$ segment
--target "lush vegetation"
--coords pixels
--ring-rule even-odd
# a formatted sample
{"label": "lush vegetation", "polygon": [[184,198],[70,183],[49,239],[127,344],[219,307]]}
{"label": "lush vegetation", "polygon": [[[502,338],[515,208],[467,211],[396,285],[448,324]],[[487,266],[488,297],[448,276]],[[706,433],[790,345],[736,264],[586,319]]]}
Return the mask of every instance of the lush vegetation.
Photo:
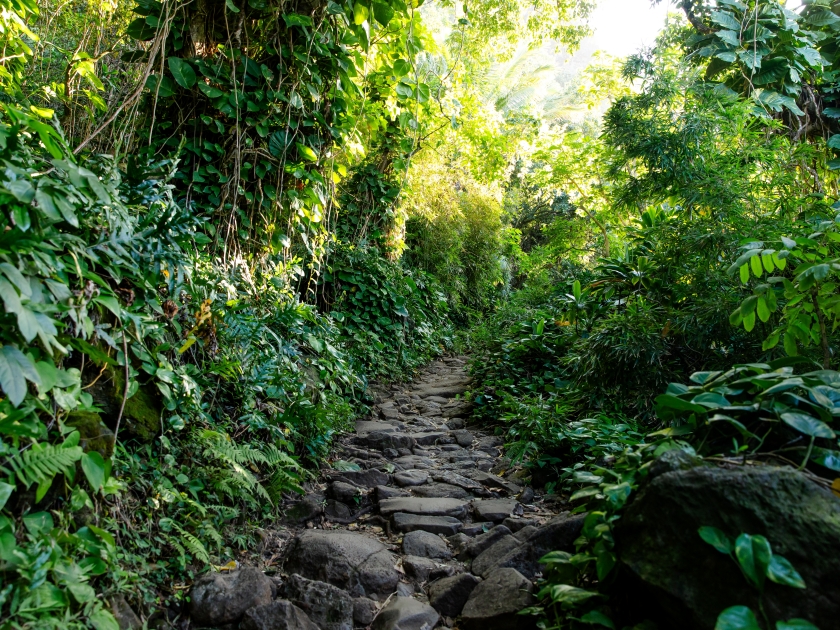
{"label": "lush vegetation", "polygon": [[[366,408],[369,382],[405,379],[435,355],[466,344],[474,353],[478,415],[506,435],[509,456],[539,485],[568,497],[576,511],[589,511],[578,553],[550,555],[538,608],[546,627],[612,626],[608,596],[616,558],[611,528],[655,457],[675,448],[703,457],[769,459],[803,469],[825,486],[840,472],[840,453],[832,423],[840,398],[837,359],[840,290],[838,45],[840,14],[820,0],[796,12],[773,0],[680,1],[655,47],[620,61],[599,55],[585,72],[561,85],[552,80],[554,49],[574,50],[587,31],[588,1],[405,4],[402,0],[289,2],[247,0],[69,2],[0,0],[0,202],[3,208],[0,244],[0,577],[0,624],[5,628],[116,628],[111,603],[123,598],[146,616],[174,616],[194,575],[255,548],[259,530],[328,457],[332,438]],[[795,569],[749,531],[734,541],[710,529],[703,538],[727,554],[749,544],[769,559],[752,581],[760,590],[765,578],[799,588]],[[722,628],[758,627],[757,610],[722,612]]]}

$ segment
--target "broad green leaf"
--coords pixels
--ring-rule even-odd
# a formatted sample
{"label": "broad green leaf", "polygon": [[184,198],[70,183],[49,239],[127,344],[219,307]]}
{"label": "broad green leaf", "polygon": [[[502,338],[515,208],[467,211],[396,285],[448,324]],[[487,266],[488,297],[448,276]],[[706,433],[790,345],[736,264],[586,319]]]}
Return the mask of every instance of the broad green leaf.
{"label": "broad green leaf", "polygon": [[771,314],[764,296],[762,294],[758,299],[756,310],[758,317],[761,321],[766,323],[769,319]]}
{"label": "broad green leaf", "polygon": [[806,588],[806,584],[800,575],[786,558],[774,554],[767,569],[767,576],[772,581],[776,583],[786,585],[795,588],[802,589]]}
{"label": "broad green leaf", "polygon": [[743,323],[744,327],[747,332],[751,332],[755,326],[756,316],[755,311],[743,317]]}
{"label": "broad green leaf", "polygon": [[818,447],[814,447],[811,456],[811,461],[835,471],[840,472],[840,451],[825,449]]}
{"label": "broad green leaf", "polygon": [[30,513],[23,517],[23,523],[28,532],[34,536],[38,536],[46,533],[54,528],[54,523],[52,515],[48,512],[38,512],[34,513]]}
{"label": "broad green leaf", "polygon": [[100,608],[90,615],[89,619],[95,630],[119,630],[120,626],[114,617],[112,613],[102,608]]}
{"label": "broad green leaf", "polygon": [[750,265],[753,273],[756,278],[760,278],[763,273],[763,269],[760,257],[758,256],[753,256],[750,260]]}
{"label": "broad green leaf", "polygon": [[0,510],[2,510],[15,488],[14,486],[5,482],[0,481]]}
{"label": "broad green leaf", "polygon": [[744,284],[748,283],[750,275],[749,270],[749,263],[744,263],[739,270],[741,282]]}
{"label": "broad green leaf", "polygon": [[726,609],[718,616],[714,630],[761,630],[757,620],[753,612],[747,606],[734,606]]}
{"label": "broad green leaf", "polygon": [[368,7],[358,0],[354,1],[354,23],[359,26],[369,19],[369,11]]}
{"label": "broad green leaf", "polygon": [[765,537],[758,535],[752,535],[743,533],[735,540],[735,555],[745,576],[757,588],[762,589],[767,575],[767,570],[772,557],[772,553],[769,543]]}
{"label": "broad green leaf", "polygon": [[770,254],[761,254],[761,260],[762,264],[766,272],[771,273],[774,271],[774,264],[772,258]]}
{"label": "broad green leaf", "polygon": [[26,379],[36,385],[40,384],[41,380],[35,365],[19,350],[13,346],[6,345],[0,348],[0,386],[8,396],[13,405],[17,407],[25,397],[27,392]]}
{"label": "broad green leaf", "polygon": [[179,85],[183,88],[188,89],[195,85],[197,78],[195,72],[189,62],[175,56],[167,58],[167,63],[175,81]]}
{"label": "broad green leaf", "polygon": [[83,455],[81,462],[82,469],[90,485],[94,492],[98,491],[103,485],[106,478],[105,461],[98,452],[93,451]]}
{"label": "broad green leaf", "polygon": [[611,619],[607,616],[599,611],[594,610],[588,612],[580,617],[580,621],[592,625],[599,625],[613,630],[615,626]]}
{"label": "broad green leaf", "polygon": [[706,542],[711,545],[721,553],[730,554],[734,551],[734,543],[727,535],[717,528],[709,526],[701,526],[698,531],[701,538]]}
{"label": "broad green leaf", "polygon": [[789,426],[806,435],[819,438],[834,438],[836,433],[825,423],[811,416],[797,412],[786,412],[781,414],[782,421]]}
{"label": "broad green leaf", "polygon": [[374,1],[372,4],[373,13],[377,22],[384,26],[387,26],[393,18],[395,13],[394,9],[388,3]]}
{"label": "broad green leaf", "polygon": [[555,584],[548,587],[548,593],[553,603],[560,604],[562,608],[567,609],[575,606],[594,597],[600,597],[598,593],[579,588],[565,584]]}
{"label": "broad green leaf", "polygon": [[786,621],[776,621],[776,630],[819,630],[819,628],[808,621],[803,619],[798,619],[794,618]]}
{"label": "broad green leaf", "polygon": [[794,356],[798,355],[798,349],[796,341],[794,335],[790,332],[786,332],[783,337],[784,341],[784,347],[785,351],[788,356]]}

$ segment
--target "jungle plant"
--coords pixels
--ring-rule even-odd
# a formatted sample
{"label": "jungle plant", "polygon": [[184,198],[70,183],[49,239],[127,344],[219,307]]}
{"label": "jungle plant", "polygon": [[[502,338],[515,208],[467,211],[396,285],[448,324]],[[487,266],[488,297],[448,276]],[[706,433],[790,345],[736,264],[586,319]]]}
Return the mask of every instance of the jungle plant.
{"label": "jungle plant", "polygon": [[[763,605],[764,586],[767,578],[776,583],[799,589],[807,588],[805,582],[787,559],[773,552],[770,543],[764,536],[741,533],[734,541],[719,529],[705,525],[697,530],[701,538],[721,553],[728,554],[739,567],[744,577],[759,592],[759,608],[766,627],[771,626]],[[760,626],[753,612],[746,606],[732,606],[720,613],[714,630],[759,630]],[[815,626],[802,619],[792,619],[787,621],[778,621],[775,626],[777,630],[816,630]]]}

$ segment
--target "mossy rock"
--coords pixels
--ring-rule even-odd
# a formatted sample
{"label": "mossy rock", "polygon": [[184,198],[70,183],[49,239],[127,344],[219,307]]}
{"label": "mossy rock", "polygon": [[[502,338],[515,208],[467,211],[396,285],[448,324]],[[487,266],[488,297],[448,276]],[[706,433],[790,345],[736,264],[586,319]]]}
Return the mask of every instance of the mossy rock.
{"label": "mossy rock", "polygon": [[[141,385],[135,394],[126,400],[120,432],[124,429],[133,437],[142,442],[151,442],[161,431],[162,404],[156,389],[151,385]],[[116,370],[112,370],[114,387],[112,397],[118,408],[122,401],[124,390],[124,375]]]}
{"label": "mossy rock", "polygon": [[85,452],[98,452],[103,458],[108,459],[113,455],[115,440],[114,432],[105,425],[99,413],[80,411],[74,411],[69,414],[65,424],[78,430],[80,434],[80,445]]}

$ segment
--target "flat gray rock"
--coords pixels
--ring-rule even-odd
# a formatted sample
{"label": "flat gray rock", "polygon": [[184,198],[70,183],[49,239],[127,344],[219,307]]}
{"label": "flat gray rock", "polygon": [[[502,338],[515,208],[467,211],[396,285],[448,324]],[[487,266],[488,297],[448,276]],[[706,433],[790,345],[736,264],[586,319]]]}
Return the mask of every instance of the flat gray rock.
{"label": "flat gray rock", "polygon": [[398,497],[409,496],[407,491],[389,486],[379,485],[376,489],[376,493],[377,501],[381,501],[389,498]]}
{"label": "flat gray rock", "polygon": [[356,433],[359,435],[365,435],[374,432],[397,432],[403,429],[400,423],[395,423],[372,420],[357,420],[355,424]]}
{"label": "flat gray rock", "polygon": [[336,475],[336,479],[367,488],[374,488],[380,485],[387,485],[390,480],[389,475],[378,470],[371,469],[366,470],[350,471],[342,471]]}
{"label": "flat gray rock", "polygon": [[445,541],[436,535],[422,530],[417,530],[406,534],[403,538],[402,545],[403,554],[438,559],[448,559],[452,557],[452,553]]}
{"label": "flat gray rock", "polygon": [[513,568],[502,568],[494,571],[474,588],[462,611],[461,617],[462,627],[466,630],[523,630],[536,627],[536,618],[532,616],[521,616],[516,613],[533,603],[533,584]]}
{"label": "flat gray rock", "polygon": [[410,436],[419,445],[423,446],[432,445],[445,438],[449,437],[446,432],[434,431],[425,432],[411,433]]}
{"label": "flat gray rock", "polygon": [[396,473],[394,476],[394,481],[397,485],[402,487],[411,486],[419,486],[424,484],[429,480],[429,475],[427,472],[420,470],[407,470]]}
{"label": "flat gray rock", "polygon": [[456,518],[445,516],[427,516],[412,514],[400,513],[396,513],[391,516],[396,530],[402,532],[408,532],[421,530],[436,534],[452,535],[458,532],[464,524]]}
{"label": "flat gray rock", "polygon": [[472,495],[461,487],[456,486],[443,483],[428,483],[421,486],[411,487],[411,494],[418,497],[433,498],[471,499]]}
{"label": "flat gray rock", "polygon": [[503,521],[519,509],[521,512],[521,506],[516,500],[498,499],[487,499],[483,500],[478,500],[473,502],[473,507],[476,520],[499,522]]}
{"label": "flat gray rock", "polygon": [[430,606],[422,603],[411,597],[396,597],[379,613],[372,625],[372,630],[432,630],[441,616]]}
{"label": "flat gray rock", "polygon": [[398,465],[405,469],[424,469],[431,468],[436,464],[431,458],[414,455],[406,455],[394,459],[394,464]]}
{"label": "flat gray rock", "polygon": [[479,482],[454,472],[450,471],[434,471],[432,474],[432,478],[437,481],[460,487],[467,490],[473,490],[480,489],[483,487]]}
{"label": "flat gray rock", "polygon": [[457,444],[463,447],[468,447],[473,444],[474,437],[472,433],[466,430],[460,429],[462,430],[456,430],[452,432],[452,435],[455,439]]}
{"label": "flat gray rock", "polygon": [[476,471],[470,475],[472,479],[488,487],[502,489],[512,495],[520,494],[522,487],[490,473],[481,471]]}
{"label": "flat gray rock", "polygon": [[385,516],[398,512],[430,516],[448,516],[462,519],[466,516],[468,504],[464,500],[445,498],[401,497],[396,497],[379,502],[380,513]]}

